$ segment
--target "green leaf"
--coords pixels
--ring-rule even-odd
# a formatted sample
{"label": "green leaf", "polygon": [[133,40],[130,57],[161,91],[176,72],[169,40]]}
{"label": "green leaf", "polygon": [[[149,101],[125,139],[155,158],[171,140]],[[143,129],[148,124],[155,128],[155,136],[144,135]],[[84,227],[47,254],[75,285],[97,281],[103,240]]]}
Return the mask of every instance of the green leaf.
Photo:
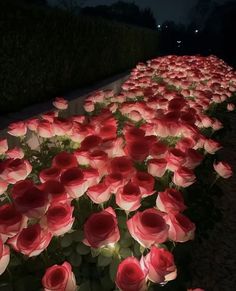
{"label": "green leaf", "polygon": [[119,252],[119,253],[122,258],[126,258],[130,256],[132,256],[132,252],[131,249],[127,248],[121,248]]}
{"label": "green leaf", "polygon": [[112,281],[114,282],[116,275],[117,271],[120,261],[117,257],[115,259],[114,257],[109,267],[109,274]]}
{"label": "green leaf", "polygon": [[65,248],[63,249],[63,253],[65,256],[69,256],[73,251],[73,248],[71,247],[67,247],[69,248]]}
{"label": "green leaf", "polygon": [[111,262],[112,261],[112,257],[106,257],[100,254],[98,257],[98,261],[97,264],[98,266],[103,267],[108,266]]}
{"label": "green leaf", "polygon": [[77,230],[72,233],[72,237],[74,242],[78,242],[82,241],[84,237],[83,232],[82,230]]}
{"label": "green leaf", "polygon": [[80,255],[77,253],[72,253],[69,257],[68,259],[69,261],[72,265],[72,266],[77,267],[81,264],[82,260],[81,255]]}
{"label": "green leaf", "polygon": [[66,234],[62,237],[61,242],[61,246],[64,248],[68,247],[72,244],[73,240],[73,239],[71,234]]}
{"label": "green leaf", "polygon": [[91,253],[92,257],[97,257],[100,253],[100,249],[91,248]]}
{"label": "green leaf", "polygon": [[102,248],[101,251],[101,255],[105,257],[112,257],[114,252],[113,251],[111,248]]}
{"label": "green leaf", "polygon": [[82,243],[78,243],[76,247],[76,252],[81,255],[85,255],[89,253],[90,253],[90,247],[87,246]]}

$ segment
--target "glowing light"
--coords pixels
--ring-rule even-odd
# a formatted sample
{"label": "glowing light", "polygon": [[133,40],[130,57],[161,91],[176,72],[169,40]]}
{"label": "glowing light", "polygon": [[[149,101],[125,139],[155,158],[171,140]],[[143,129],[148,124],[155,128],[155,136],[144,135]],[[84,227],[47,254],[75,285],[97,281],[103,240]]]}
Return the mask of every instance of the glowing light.
{"label": "glowing light", "polygon": [[195,33],[198,33],[200,31],[197,29],[196,28]]}

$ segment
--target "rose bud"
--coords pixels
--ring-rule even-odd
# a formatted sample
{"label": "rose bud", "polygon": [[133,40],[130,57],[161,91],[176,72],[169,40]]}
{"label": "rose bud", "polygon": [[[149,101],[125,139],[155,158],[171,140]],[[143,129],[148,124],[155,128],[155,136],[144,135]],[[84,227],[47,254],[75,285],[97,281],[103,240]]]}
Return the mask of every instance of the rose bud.
{"label": "rose bud", "polygon": [[213,166],[215,170],[219,176],[226,179],[231,177],[233,174],[233,172],[231,167],[227,162],[223,162],[221,161],[217,163],[215,161],[213,165]]}
{"label": "rose bud", "polygon": [[44,169],[39,173],[39,178],[41,182],[42,183],[43,183],[49,180],[59,180],[61,174],[61,170],[59,168],[51,167],[52,168]]}
{"label": "rose bud", "polygon": [[8,144],[7,139],[0,139],[0,155],[1,155],[5,154],[8,149]]}
{"label": "rose bud", "polygon": [[85,178],[82,170],[77,167],[72,168],[68,169],[67,170],[63,172],[60,179],[66,190],[70,196],[70,197],[74,198],[78,198],[82,196],[87,190],[88,187],[86,183],[87,182]]}
{"label": "rose bud", "polygon": [[104,246],[108,244],[112,244],[117,242],[120,238],[120,234],[119,232],[117,218],[114,210],[110,207],[102,211],[97,213],[93,213],[92,216],[91,214],[85,223],[84,228],[84,234],[85,238],[84,243],[94,248],[99,248]]}
{"label": "rose bud", "polygon": [[2,195],[7,189],[9,184],[3,180],[0,179],[0,195]]}
{"label": "rose bud", "polygon": [[138,212],[131,218],[127,222],[128,229],[132,237],[141,244],[144,248],[150,248],[153,244],[157,243],[161,243],[165,242],[168,236],[168,227],[165,221],[161,212],[153,208],[144,210],[143,212]]}
{"label": "rose bud", "polygon": [[51,111],[41,114],[42,119],[49,122],[51,124],[53,123],[54,119],[54,118],[58,116],[58,112],[52,111]]}
{"label": "rose bud", "polygon": [[18,212],[13,204],[5,204],[1,206],[0,207],[0,239],[1,237],[3,241],[6,241],[9,237],[13,237],[25,227],[26,227],[28,219],[23,215],[19,212]]}
{"label": "rose bud", "polygon": [[94,102],[89,100],[85,100],[83,104],[83,107],[86,112],[93,112],[95,108],[95,106]]}
{"label": "rose bud", "polygon": [[18,181],[23,180],[30,174],[32,170],[32,166],[30,164],[27,160],[17,159],[8,159],[4,161],[1,163],[0,161],[0,178],[4,180],[10,184],[14,184]]}
{"label": "rose bud", "polygon": [[26,122],[28,129],[32,131],[36,131],[39,123],[39,119],[37,118],[31,118],[26,121]]}
{"label": "rose bud", "polygon": [[220,145],[221,144],[211,139],[206,139],[208,140],[205,140],[204,144],[204,148],[207,153],[212,154],[216,154],[214,153],[223,147]]}
{"label": "rose bud", "polygon": [[30,218],[40,218],[45,213],[47,209],[49,204],[49,200],[48,193],[40,189],[34,185],[30,185],[29,182],[26,188],[22,188],[27,184],[23,181],[19,181],[17,185],[12,191],[12,197],[17,210],[23,214]]}
{"label": "rose bud", "polygon": [[65,169],[73,168],[78,166],[77,160],[75,156],[73,154],[65,152],[62,152],[58,154],[53,158],[52,165],[52,167],[58,168],[62,170],[67,170]]}
{"label": "rose bud", "polygon": [[6,152],[7,157],[11,159],[22,159],[24,156],[24,151],[20,148],[16,147],[12,149],[11,149]]}
{"label": "rose bud", "polygon": [[36,131],[39,136],[45,138],[50,138],[54,136],[55,135],[52,127],[52,123],[47,120],[39,120],[39,122],[37,126],[37,130]]}
{"label": "rose bud", "polygon": [[9,239],[8,240],[7,242],[13,247],[15,251],[19,252],[29,257],[36,256],[38,255],[45,250],[48,246],[51,240],[52,236],[52,234],[46,230],[42,229],[40,225],[39,224],[35,224],[29,226],[25,228],[19,233],[15,236]]}
{"label": "rose bud", "polygon": [[174,173],[173,179],[173,183],[176,185],[184,188],[189,186],[193,184],[196,180],[196,176],[195,176],[193,171],[192,170],[185,167],[179,167]]}
{"label": "rose bud", "polygon": [[40,224],[42,227],[46,229],[54,235],[52,236],[59,236],[64,234],[71,230],[74,220],[73,216],[72,216],[74,208],[68,203],[64,203],[58,202],[60,203],[52,203],[48,209],[44,217],[42,217]]}
{"label": "rose bud", "polygon": [[48,268],[47,269],[42,279],[42,284],[44,288],[44,291],[76,291],[77,289],[75,278],[74,274],[73,274],[71,266],[68,262],[64,262],[61,266],[59,265],[54,265]]}
{"label": "rose bud", "polygon": [[168,212],[176,213],[180,212],[186,209],[186,205],[185,207],[183,196],[182,193],[174,189],[168,188],[170,189],[167,189],[163,192],[159,192],[156,201],[156,205],[159,210],[163,212],[170,213]]}
{"label": "rose bud", "polygon": [[54,101],[53,102],[54,107],[59,110],[64,110],[68,108],[68,101],[62,97],[56,97]]}
{"label": "rose bud", "polygon": [[146,279],[146,275],[144,272],[141,268],[139,261],[134,257],[128,257],[119,264],[117,272],[115,281],[118,288],[123,291],[142,291],[147,290],[146,282],[145,277]]}
{"label": "rose bud", "polygon": [[167,169],[173,172],[177,170],[185,161],[185,155],[181,150],[174,148],[172,148],[170,149],[169,150],[166,158],[167,162]]}
{"label": "rose bud", "polygon": [[138,209],[141,205],[141,193],[138,185],[131,182],[129,182],[123,187],[119,188],[115,196],[116,198],[116,204],[121,208],[126,211],[134,211]]}
{"label": "rose bud", "polygon": [[40,188],[49,194],[49,198],[51,202],[51,203],[58,202],[66,202],[68,199],[69,198],[64,186],[62,183],[56,180],[47,180],[46,182],[42,184]]}
{"label": "rose bud", "polygon": [[144,172],[138,171],[133,177],[131,181],[135,184],[137,184],[138,185],[142,195],[142,197],[145,197],[153,194],[156,191],[153,191],[154,189],[155,180],[153,176],[151,174]]}
{"label": "rose bud", "polygon": [[179,213],[173,214],[174,213],[170,213],[164,217],[166,221],[166,223],[170,226],[168,236],[170,240],[177,242],[186,242],[186,241],[194,239],[195,228],[195,224],[190,221],[185,215]]}
{"label": "rose bud", "polygon": [[155,283],[160,283],[170,281],[175,279],[177,275],[177,272],[172,253],[162,248],[159,248],[155,246],[152,246],[149,253],[146,256],[141,258],[141,262],[140,263],[143,270],[146,270],[147,274],[147,278],[151,281]]}
{"label": "rose bud", "polygon": [[105,176],[104,178],[104,182],[109,188],[111,193],[116,193],[118,189],[119,188],[123,186],[124,186],[125,183],[123,177],[120,173],[112,173],[110,174]]}
{"label": "rose bud", "polygon": [[234,111],[235,109],[235,105],[232,103],[228,103],[227,106],[227,110],[230,111]]}
{"label": "rose bud", "polygon": [[4,245],[2,239],[1,241],[1,236],[0,238],[0,275],[2,275],[5,271],[9,263],[10,259],[10,251],[8,246]]}
{"label": "rose bud", "polygon": [[85,138],[81,143],[81,150],[87,151],[92,150],[98,149],[99,146],[102,142],[102,138],[97,135],[90,135],[86,137]]}
{"label": "rose bud", "polygon": [[8,127],[8,133],[13,136],[18,137],[24,136],[26,134],[27,130],[26,124],[22,121],[18,121],[20,122],[11,123]]}
{"label": "rose bud", "polygon": [[149,145],[148,141],[144,138],[140,139],[139,139],[129,142],[126,146],[127,153],[133,160],[138,161],[143,161],[146,159],[149,154]]}
{"label": "rose bud", "polygon": [[167,169],[167,163],[166,159],[152,159],[148,160],[148,173],[155,177],[163,177]]}
{"label": "rose bud", "polygon": [[127,157],[126,156],[122,156],[120,157],[116,157],[111,160],[110,167],[110,173],[118,173],[122,175],[126,180],[129,180],[136,172],[136,171],[131,160]]}
{"label": "rose bud", "polygon": [[103,203],[109,200],[111,196],[111,192],[109,187],[103,182],[98,184],[97,184],[93,186],[89,187],[86,193],[93,202],[97,204]]}

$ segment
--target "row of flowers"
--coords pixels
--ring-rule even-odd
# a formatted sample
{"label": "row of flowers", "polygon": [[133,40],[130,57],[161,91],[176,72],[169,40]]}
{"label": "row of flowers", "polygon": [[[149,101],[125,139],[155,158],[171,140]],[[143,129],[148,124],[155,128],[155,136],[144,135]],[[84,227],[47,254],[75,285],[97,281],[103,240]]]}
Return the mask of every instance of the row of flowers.
{"label": "row of flowers", "polygon": [[[32,260],[36,264],[40,262],[34,273],[42,277],[37,286],[43,286],[44,290],[62,290],[73,291],[83,287],[87,290],[100,279],[99,285],[100,290],[114,290],[114,282],[119,290],[130,291],[146,290],[154,284],[162,286],[176,278],[178,272],[174,258],[173,251],[178,244],[194,239],[196,225],[184,214],[187,208],[184,198],[184,189],[198,182],[195,170],[209,155],[213,155],[223,146],[211,137],[215,132],[223,128],[223,124],[211,115],[217,104],[225,104],[228,111],[235,110],[230,98],[236,90],[236,73],[222,61],[213,56],[208,57],[192,56],[184,57],[168,56],[150,60],[146,64],[140,63],[132,71],[129,78],[122,86],[121,94],[116,94],[110,90],[94,92],[84,102],[85,115],[65,117],[68,103],[64,98],[58,97],[53,103],[56,109],[31,119],[10,124],[7,132],[18,139],[19,146],[9,149],[7,139],[0,139],[0,272],[7,282],[13,281],[11,273],[22,277],[25,266]],[[231,166],[223,161],[215,161],[211,167],[216,173],[216,178],[228,178],[232,176]],[[29,136],[33,136],[37,144],[33,146],[29,143]],[[89,271],[85,277],[82,269],[86,267]]]}

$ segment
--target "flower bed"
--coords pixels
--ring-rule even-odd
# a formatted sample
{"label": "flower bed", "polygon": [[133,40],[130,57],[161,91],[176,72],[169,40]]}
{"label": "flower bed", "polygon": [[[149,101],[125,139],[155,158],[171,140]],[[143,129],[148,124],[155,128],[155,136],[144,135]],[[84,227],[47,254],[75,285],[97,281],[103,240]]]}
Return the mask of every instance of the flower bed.
{"label": "flower bed", "polygon": [[[8,133],[19,139],[21,146],[9,150],[6,138],[0,141],[0,192],[1,196],[0,217],[0,285],[17,290],[65,290],[69,291],[78,290],[156,290],[160,288],[168,290],[186,290],[193,287],[188,280],[183,280],[183,270],[187,254],[179,251],[193,239],[195,234],[206,231],[208,222],[216,219],[214,208],[208,203],[215,182],[219,177],[228,178],[232,175],[231,167],[223,161],[217,161],[214,155],[222,146],[214,138],[224,125],[213,116],[218,104],[224,109],[235,110],[231,98],[236,90],[236,73],[222,61],[213,56],[207,58],[198,56],[186,57],[169,56],[151,60],[144,64],[138,64],[122,87],[121,93],[116,95],[110,90],[94,92],[84,102],[85,114],[63,118],[63,112],[67,107],[67,100],[57,97],[54,103],[56,109],[41,116],[9,125]],[[29,130],[39,144],[33,148],[29,146],[26,135]],[[198,223],[202,217],[201,209],[205,209],[204,226]]]}

